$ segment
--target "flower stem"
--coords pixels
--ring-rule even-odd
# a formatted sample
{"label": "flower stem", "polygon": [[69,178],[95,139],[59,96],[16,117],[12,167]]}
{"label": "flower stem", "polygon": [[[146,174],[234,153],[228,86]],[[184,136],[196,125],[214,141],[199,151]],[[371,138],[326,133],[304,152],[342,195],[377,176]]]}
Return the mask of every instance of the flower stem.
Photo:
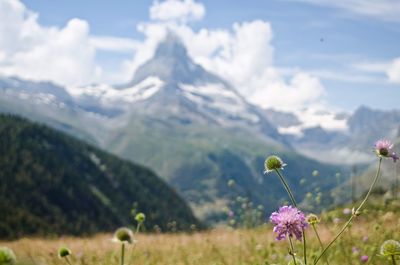
{"label": "flower stem", "polygon": [[70,265],[71,265],[70,261],[69,261],[68,257],[65,257],[66,262]]}
{"label": "flower stem", "polygon": [[139,232],[142,222],[139,222],[136,228],[136,230],[135,234],[139,234],[137,233]]}
{"label": "flower stem", "polygon": [[294,206],[297,208],[297,204],[292,193],[290,188],[288,184],[278,169],[275,169],[275,170],[281,181],[291,200]]}
{"label": "flower stem", "polygon": [[[321,240],[318,232],[316,228],[314,223],[313,222],[312,227],[313,229],[319,242],[321,248],[323,251],[324,247],[323,244]],[[329,265],[329,262],[327,257],[323,257],[325,258],[325,263],[326,261],[327,265]]]}
{"label": "flower stem", "polygon": [[290,245],[290,255],[291,255],[293,259],[294,265],[297,265],[296,258],[295,259],[295,254],[293,245],[290,234],[288,237]]}
{"label": "flower stem", "polygon": [[395,265],[396,265],[395,256],[393,255],[391,256],[392,260],[392,264]]}
{"label": "flower stem", "polygon": [[354,211],[349,219],[345,224],[340,231],[334,238],[324,249],[314,262],[314,265],[316,265],[321,258],[327,251],[332,245],[341,235],[348,227],[351,223],[355,216],[357,216],[364,205],[368,199],[379,177],[380,173],[382,158],[382,157],[379,158],[378,169],[376,175],[364,199],[361,203],[359,207]]}
{"label": "flower stem", "polygon": [[[275,171],[279,177],[293,204],[297,209],[297,204],[295,199],[288,184],[285,179],[281,173],[278,169],[275,169]],[[304,228],[302,228],[303,240],[303,251],[304,261],[305,265],[307,265],[307,252],[306,241],[306,237],[305,233]]]}
{"label": "flower stem", "polygon": [[124,265],[124,259],[125,245],[123,242],[121,245],[121,257],[120,264],[123,265]]}

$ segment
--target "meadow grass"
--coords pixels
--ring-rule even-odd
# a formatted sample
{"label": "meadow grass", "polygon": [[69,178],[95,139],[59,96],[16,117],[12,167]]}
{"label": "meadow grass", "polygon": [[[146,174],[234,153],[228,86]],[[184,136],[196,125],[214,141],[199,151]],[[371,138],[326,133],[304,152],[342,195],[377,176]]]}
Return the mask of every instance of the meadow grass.
{"label": "meadow grass", "polygon": [[[126,252],[125,264],[152,264],[173,265],[202,264],[219,265],[230,264],[247,265],[288,264],[290,257],[285,242],[276,241],[271,225],[267,224],[254,229],[240,229],[220,228],[207,231],[191,233],[159,234],[140,234],[136,236],[137,243],[133,245],[127,245]],[[50,238],[25,238],[10,242],[4,241],[0,242],[0,246],[6,246],[13,249],[21,264],[67,264],[56,255],[59,247],[68,246],[72,253],[70,260],[72,264],[89,265],[101,264],[108,265],[119,264],[120,250],[120,245],[111,241],[113,234],[100,234],[85,238],[70,237]],[[338,240],[329,252],[329,265],[341,264],[373,264],[379,265],[390,264],[385,258],[378,256],[380,245],[387,239],[400,239],[400,213],[395,211],[384,211],[377,208],[367,215],[359,217],[346,234]],[[341,208],[323,215],[323,222],[318,226],[322,242],[326,244],[344,222],[346,217]],[[311,229],[307,229],[308,242],[313,250],[319,250],[319,244]],[[295,241],[295,248],[301,256],[301,241]],[[311,252],[307,254],[312,261],[319,253]],[[398,202],[394,201],[388,208],[393,209],[398,208]],[[365,263],[360,260],[362,255],[367,255],[370,259]]]}

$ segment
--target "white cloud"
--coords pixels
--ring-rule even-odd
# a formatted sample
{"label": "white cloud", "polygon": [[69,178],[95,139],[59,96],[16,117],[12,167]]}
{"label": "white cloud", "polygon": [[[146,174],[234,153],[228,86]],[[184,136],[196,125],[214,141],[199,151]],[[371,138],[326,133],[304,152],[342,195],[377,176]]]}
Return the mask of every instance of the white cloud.
{"label": "white cloud", "polygon": [[[150,8],[150,16],[154,21],[139,24],[137,30],[144,34],[144,41],[106,36],[91,36],[88,22],[72,18],[64,28],[40,26],[37,20],[38,15],[26,9],[24,5],[14,0],[0,0],[0,73],[19,76],[32,79],[51,80],[65,85],[73,86],[102,81],[112,82],[116,81],[121,82],[129,81],[136,69],[153,55],[157,45],[165,36],[168,30],[174,31],[185,43],[192,58],[207,69],[221,76],[231,83],[239,92],[253,103],[263,107],[272,107],[283,110],[292,110],[320,103],[326,91],[317,77],[299,70],[289,75],[281,72],[274,64],[273,32],[270,23],[260,20],[233,24],[232,29],[209,29],[205,28],[195,31],[186,22],[190,20],[201,19],[206,12],[203,5],[192,0],[155,2]],[[104,74],[95,59],[97,49],[116,52],[133,52],[133,59],[122,61],[120,67]]]}
{"label": "white cloud", "polygon": [[397,83],[395,84],[400,84],[400,57],[394,59],[388,68],[386,72],[388,76],[390,82]]}
{"label": "white cloud", "polygon": [[90,44],[89,37],[89,26],[87,22],[79,19],[71,19],[64,28],[50,27],[43,27],[39,25],[37,21],[38,15],[35,13],[26,9],[24,5],[18,1],[12,0],[0,0],[0,48],[1,52],[0,61],[0,73],[7,75],[17,75],[27,79],[44,80],[51,80],[58,83],[65,84],[80,84],[93,81],[100,75],[101,69],[94,64],[95,50]]}
{"label": "white cloud", "polygon": [[162,23],[144,23],[139,26],[139,30],[146,35],[146,40],[138,51],[131,66],[133,71],[139,65],[152,56],[158,42],[163,39],[168,30],[175,32],[185,44],[191,57],[208,70],[221,76],[229,82],[245,97],[251,102],[262,107],[274,107],[281,110],[293,110],[320,102],[325,93],[324,87],[316,77],[298,70],[286,80],[287,73],[283,74],[273,63],[274,49],[272,42],[273,35],[271,26],[268,22],[260,20],[234,24],[231,30],[215,29],[217,30],[203,29],[195,31],[186,24],[172,22]]}
{"label": "white cloud", "polygon": [[192,0],[169,0],[161,2],[155,1],[150,9],[150,17],[152,20],[169,21],[173,20],[178,21],[185,22],[193,20],[199,20],[203,18],[205,14],[205,9],[203,5]]}
{"label": "white cloud", "polygon": [[382,20],[387,21],[391,21],[400,22],[400,1],[396,0],[333,0],[291,0],[298,2],[305,2],[317,5],[332,7],[338,8],[354,14],[372,17]]}
{"label": "white cloud", "polygon": [[92,36],[94,37],[90,37],[90,44],[95,48],[99,50],[102,50],[118,52],[132,52],[136,50],[138,48],[139,42],[132,39],[107,36]]}
{"label": "white cloud", "polygon": [[353,68],[357,70],[369,73],[385,75],[387,79],[385,80],[394,84],[400,84],[400,56],[389,61],[373,62],[364,62],[353,65]]}

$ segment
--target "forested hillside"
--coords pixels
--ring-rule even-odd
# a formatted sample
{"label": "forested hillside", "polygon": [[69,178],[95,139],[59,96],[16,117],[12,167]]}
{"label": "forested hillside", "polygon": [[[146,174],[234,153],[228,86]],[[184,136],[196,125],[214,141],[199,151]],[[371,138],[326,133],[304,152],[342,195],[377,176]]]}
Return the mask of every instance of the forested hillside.
{"label": "forested hillside", "polygon": [[14,116],[0,115],[0,238],[13,238],[30,234],[89,234],[100,231],[110,231],[119,226],[134,224],[131,214],[132,206],[136,204],[136,210],[144,212],[147,217],[145,228],[152,229],[156,225],[165,231],[175,221],[178,229],[187,229],[193,224],[200,225],[185,202],[168,186],[151,171],[145,168],[123,160],[50,128]]}

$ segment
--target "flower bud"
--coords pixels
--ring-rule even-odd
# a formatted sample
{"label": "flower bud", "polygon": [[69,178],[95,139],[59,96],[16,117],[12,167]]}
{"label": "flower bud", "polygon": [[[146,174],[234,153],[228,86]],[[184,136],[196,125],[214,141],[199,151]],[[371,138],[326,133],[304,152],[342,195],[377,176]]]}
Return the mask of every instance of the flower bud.
{"label": "flower bud", "polygon": [[309,214],[306,218],[308,223],[311,225],[315,225],[319,223],[320,221],[318,217],[316,216],[318,215],[313,214]]}
{"label": "flower bud", "polygon": [[235,181],[232,179],[230,179],[227,184],[228,184],[229,187],[233,187],[235,185]]}
{"label": "flower bud", "polygon": [[268,173],[275,170],[282,169],[283,169],[284,166],[286,166],[281,159],[277,156],[273,155],[274,156],[269,156],[265,161],[264,165],[265,169],[265,173]]}
{"label": "flower bud", "polygon": [[121,228],[120,228],[115,232],[113,241],[123,243],[127,243],[132,244],[134,240],[133,239],[133,235],[132,231],[129,228],[123,227]]}
{"label": "flower bud", "polygon": [[391,256],[400,255],[400,244],[398,241],[392,240],[387,240],[381,245],[380,254],[387,257]]}
{"label": "flower bud", "polygon": [[71,251],[66,247],[61,247],[58,251],[58,255],[60,258],[64,258],[70,255],[71,255]]}
{"label": "flower bud", "polygon": [[6,247],[0,247],[0,264],[3,265],[11,265],[16,263],[16,257],[13,251],[10,249]]}
{"label": "flower bud", "polygon": [[135,216],[135,220],[139,223],[143,223],[144,222],[146,217],[144,213],[139,213]]}

